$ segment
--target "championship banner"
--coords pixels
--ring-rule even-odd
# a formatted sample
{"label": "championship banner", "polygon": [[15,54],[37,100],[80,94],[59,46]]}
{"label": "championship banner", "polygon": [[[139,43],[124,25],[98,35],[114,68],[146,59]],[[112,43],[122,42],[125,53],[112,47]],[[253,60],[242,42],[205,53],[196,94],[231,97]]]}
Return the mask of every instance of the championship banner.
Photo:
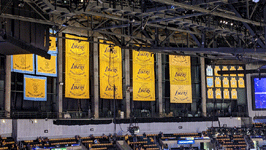
{"label": "championship banner", "polygon": [[[49,29],[49,49],[47,53],[50,54],[57,54],[58,52],[57,45],[56,44],[57,40],[56,35],[56,31],[52,29]],[[46,38],[44,38],[44,46],[46,46]]]}
{"label": "championship banner", "polygon": [[173,103],[192,103],[192,96],[191,77],[191,68],[190,57],[188,56],[183,56],[169,55],[169,59],[170,77],[170,91],[171,89],[170,96],[170,102]]}
{"label": "championship banner", "polygon": [[22,73],[35,74],[34,67],[35,69],[34,60],[34,54],[20,54],[18,55],[12,55],[11,58],[11,71],[14,72]]}
{"label": "championship banner", "polygon": [[47,78],[45,77],[41,77],[26,75],[24,75],[24,100],[42,101],[47,101]]}
{"label": "championship banner", "polygon": [[[65,64],[65,97],[69,98],[80,99],[88,99],[90,98],[89,93],[89,42],[84,41],[72,40],[67,39],[66,42],[66,52],[65,57],[66,55]],[[66,35],[67,38],[71,38],[83,40],[87,40],[87,38],[84,38],[70,35]]]}
{"label": "championship banner", "polygon": [[46,59],[43,57],[36,55],[36,73],[37,75],[41,75],[48,76],[57,77],[57,55],[55,54],[51,54],[51,59]]}
{"label": "championship banner", "polygon": [[[99,44],[99,52],[100,72],[100,98],[107,99],[121,99],[123,98],[122,91],[122,59],[121,48],[117,46],[109,46],[113,43],[109,42],[106,42],[109,44]],[[99,41],[103,43],[103,39]]]}
{"label": "championship banner", "polygon": [[213,91],[210,87],[210,90],[209,88],[207,92],[208,94],[207,95],[208,99],[213,99],[214,98],[213,95]]}
{"label": "championship banner", "polygon": [[170,85],[171,92],[170,93],[170,102],[173,103],[192,103],[192,94],[191,85]]}
{"label": "championship banner", "polygon": [[137,51],[133,50],[133,100],[136,101],[155,101],[155,86],[154,67],[154,54],[149,52],[139,51]]}

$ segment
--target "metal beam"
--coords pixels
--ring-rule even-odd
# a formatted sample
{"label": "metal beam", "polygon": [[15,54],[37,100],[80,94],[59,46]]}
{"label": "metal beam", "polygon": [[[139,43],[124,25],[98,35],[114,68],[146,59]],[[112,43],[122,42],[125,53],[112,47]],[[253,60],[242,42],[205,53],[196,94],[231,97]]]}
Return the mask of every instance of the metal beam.
{"label": "metal beam", "polygon": [[[243,24],[249,31],[252,36],[256,36],[256,35],[249,25],[247,23],[243,22],[242,21]],[[232,4],[229,4],[230,9],[234,12],[235,12],[236,16],[241,17],[241,16],[238,12],[234,7]],[[257,37],[257,41],[259,45],[263,48],[266,48],[266,47],[259,37]]]}
{"label": "metal beam", "polygon": [[[266,52],[266,48],[251,49],[247,48],[232,48],[228,47],[210,48],[191,48],[173,47],[140,47],[142,48],[138,47],[135,46],[130,48],[137,49],[139,49],[143,51],[160,52],[173,53],[186,52],[204,53],[213,54],[221,54],[219,53],[228,54],[238,54],[255,53],[264,53]],[[130,47],[125,47],[125,48],[129,48]]]}
{"label": "metal beam", "polygon": [[185,3],[176,2],[169,0],[154,0],[152,1],[158,2],[163,4],[167,4],[167,5],[180,7],[188,10],[192,10],[200,12],[207,14],[208,14],[221,17],[224,18],[226,18],[232,20],[248,23],[258,26],[265,26],[265,24],[263,23],[258,22],[247,19],[242,18],[235,16],[230,15],[223,13],[217,12],[213,12],[210,10],[209,10],[195,6],[184,4]]}

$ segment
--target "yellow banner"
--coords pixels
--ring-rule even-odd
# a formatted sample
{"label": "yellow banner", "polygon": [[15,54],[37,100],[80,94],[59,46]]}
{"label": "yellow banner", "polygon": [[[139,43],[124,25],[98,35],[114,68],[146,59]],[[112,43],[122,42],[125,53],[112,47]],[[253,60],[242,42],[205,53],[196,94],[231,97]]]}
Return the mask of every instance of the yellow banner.
{"label": "yellow banner", "polygon": [[65,76],[65,97],[69,98],[82,99],[88,99],[90,98],[89,93],[89,42],[83,41],[78,41],[81,40],[88,40],[85,38],[83,38],[70,35],[66,35],[67,38],[80,39],[78,40],[71,40],[67,39],[66,42],[66,52],[65,71],[66,69]]}
{"label": "yellow banner", "polygon": [[52,54],[50,60],[48,59],[44,59],[46,58],[37,55],[36,58],[37,63],[36,72],[37,75],[42,75],[53,76],[57,76],[57,55]]}
{"label": "yellow banner", "polygon": [[224,99],[230,99],[229,89],[228,91],[228,89],[224,89],[223,93],[224,97]]}
{"label": "yellow banner", "polygon": [[173,66],[183,66],[190,67],[190,56],[183,56],[173,55],[169,55],[169,65],[171,66],[175,65]]}
{"label": "yellow banner", "polygon": [[207,95],[208,99],[213,99],[214,98],[213,95],[213,91],[210,87],[210,90],[209,88],[207,92],[208,94]]}
{"label": "yellow banner", "polygon": [[47,99],[46,94],[47,89],[46,88],[47,78],[45,77],[41,77],[26,75],[24,75],[24,100],[44,101],[48,100]]}
{"label": "yellow banner", "polygon": [[154,56],[153,54],[149,52],[139,51],[133,51],[133,100],[138,101],[155,101],[155,87],[154,68]]}
{"label": "yellow banner", "polygon": [[190,85],[191,83],[191,71],[190,67],[184,67],[173,65],[170,68],[170,80],[171,84],[182,85]]}
{"label": "yellow banner", "polygon": [[191,77],[191,69],[190,56],[183,56],[169,55],[170,84],[170,91],[171,89],[170,96],[170,102],[173,103],[192,103],[192,96]]}
{"label": "yellow banner", "polygon": [[237,81],[235,77],[232,77],[230,81],[231,85],[231,88],[237,88]]}
{"label": "yellow banner", "polygon": [[216,77],[215,80],[215,87],[221,87],[221,79],[218,77]]}
{"label": "yellow banner", "polygon": [[223,87],[225,88],[229,88],[229,81],[227,77],[224,77],[223,80]]}
{"label": "yellow banner", "polygon": [[24,73],[29,73],[34,74],[34,55],[32,54],[22,54],[18,55],[12,55],[12,60],[11,71],[15,72]]}
{"label": "yellow banner", "polygon": [[[89,42],[83,41],[73,40],[67,39],[65,43],[66,43],[66,55],[78,58],[78,57],[89,58]],[[82,40],[87,40],[87,38],[79,37],[71,35],[65,34],[66,38],[70,38]]]}
{"label": "yellow banner", "polygon": [[215,92],[216,96],[215,95],[216,99],[222,99],[222,96],[220,88],[217,88]]}
{"label": "yellow banner", "polygon": [[238,87],[241,88],[245,88],[245,83],[243,78],[241,77],[239,77],[238,82]]}
{"label": "yellow banner", "polygon": [[56,53],[57,53],[56,41],[56,37],[54,37],[50,36],[49,39],[49,51]]}
{"label": "yellow banner", "polygon": [[155,101],[155,92],[154,81],[153,83],[149,82],[133,82],[133,100],[140,101]]}
{"label": "yellow banner", "polygon": [[216,76],[220,76],[222,75],[218,74],[218,70],[219,72],[221,70],[219,66],[215,66],[214,71],[214,75]]}
{"label": "yellow banner", "polygon": [[192,103],[192,96],[191,85],[170,85],[171,92],[170,93],[171,103]]}
{"label": "yellow banner", "polygon": [[[121,62],[122,58],[121,53],[121,48],[118,46],[113,46],[107,45],[109,44],[113,44],[110,42],[105,42],[108,43],[108,44],[101,44],[99,45],[100,53],[99,51],[100,55],[100,60],[110,62],[112,64],[114,62],[122,63]],[[105,41],[101,40],[99,41],[102,43]]]}
{"label": "yellow banner", "polygon": [[75,76],[88,78],[89,76],[89,61],[88,59],[90,58],[83,58],[72,56],[68,56],[66,59],[66,65],[65,65],[67,70],[66,73],[66,75],[71,76]]}
{"label": "yellow banner", "polygon": [[90,97],[89,94],[89,82],[88,78],[73,76],[68,76],[68,78],[66,80],[66,92],[65,97],[69,98],[84,99],[88,99]]}
{"label": "yellow banner", "polygon": [[[121,48],[117,46],[112,46],[105,44],[100,44],[99,47],[99,58],[100,64],[100,97],[104,99],[115,99],[121,99],[123,98],[122,91],[122,65]],[[104,40],[100,40],[101,43]],[[106,43],[113,44],[109,42],[108,42]]]}
{"label": "yellow banner", "polygon": [[237,99],[237,90],[236,89],[232,89],[231,91],[231,95],[232,99]]}

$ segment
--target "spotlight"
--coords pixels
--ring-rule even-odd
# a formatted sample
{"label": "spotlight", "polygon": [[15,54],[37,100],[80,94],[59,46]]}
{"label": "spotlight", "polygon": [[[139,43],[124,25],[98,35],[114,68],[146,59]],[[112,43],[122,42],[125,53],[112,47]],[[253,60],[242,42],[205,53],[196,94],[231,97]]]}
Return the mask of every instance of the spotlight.
{"label": "spotlight", "polygon": [[139,133],[139,127],[137,126],[131,126],[133,127],[129,127],[128,130],[132,135]]}
{"label": "spotlight", "polygon": [[255,3],[258,3],[260,1],[258,0],[251,0]]}
{"label": "spotlight", "polygon": [[228,22],[225,22],[225,24],[228,24]]}
{"label": "spotlight", "polygon": [[220,20],[220,24],[221,23],[224,21]]}
{"label": "spotlight", "polygon": [[233,23],[231,23],[231,26],[233,26]]}
{"label": "spotlight", "polygon": [[3,123],[7,122],[3,119],[2,122]]}
{"label": "spotlight", "polygon": [[18,7],[24,7],[24,1],[22,0],[23,1],[19,1]]}
{"label": "spotlight", "polygon": [[227,21],[223,21],[224,25],[226,22]]}
{"label": "spotlight", "polygon": [[35,119],[34,122],[35,123],[39,122]]}

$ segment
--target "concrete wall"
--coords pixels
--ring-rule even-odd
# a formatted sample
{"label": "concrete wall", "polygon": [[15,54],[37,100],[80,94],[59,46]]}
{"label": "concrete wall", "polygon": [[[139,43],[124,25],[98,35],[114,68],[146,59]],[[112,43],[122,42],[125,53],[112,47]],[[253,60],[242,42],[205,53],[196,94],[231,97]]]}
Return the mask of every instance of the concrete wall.
{"label": "concrete wall", "polygon": [[[252,86],[251,77],[254,76],[258,76],[258,74],[247,74],[246,77],[246,83],[247,95],[247,99],[248,109],[249,117],[253,117],[252,118],[255,116],[265,116],[266,112],[266,111],[257,110],[257,111],[252,110]],[[261,66],[251,64],[247,64],[249,65],[246,65],[246,70],[255,69],[257,69]],[[266,75],[266,74],[260,74],[262,75]]]}
{"label": "concrete wall", "polygon": [[[15,135],[18,141],[25,140],[31,140],[35,139],[39,136],[53,138],[72,137],[76,135],[84,136],[88,136],[91,134],[98,135],[114,133],[114,124],[96,125],[71,126],[63,125],[54,125],[52,120],[38,119],[36,124],[34,120],[28,119],[20,119],[16,120],[16,129],[12,130],[17,133],[12,134]],[[140,123],[136,124],[140,127],[140,134],[144,133],[158,133],[161,131],[164,133],[184,133],[199,132],[206,131],[207,128],[213,126],[218,128],[218,121],[211,122],[211,121],[205,122],[190,122],[168,123],[170,122],[162,123]],[[236,118],[220,118],[220,125],[227,124],[227,127],[241,126],[241,121]],[[120,134],[124,134],[128,133],[127,130],[130,124],[116,124],[116,133]],[[45,133],[44,130],[48,130],[48,133]]]}
{"label": "concrete wall", "polygon": [[8,137],[12,136],[12,119],[0,119],[0,135],[3,137]]}

